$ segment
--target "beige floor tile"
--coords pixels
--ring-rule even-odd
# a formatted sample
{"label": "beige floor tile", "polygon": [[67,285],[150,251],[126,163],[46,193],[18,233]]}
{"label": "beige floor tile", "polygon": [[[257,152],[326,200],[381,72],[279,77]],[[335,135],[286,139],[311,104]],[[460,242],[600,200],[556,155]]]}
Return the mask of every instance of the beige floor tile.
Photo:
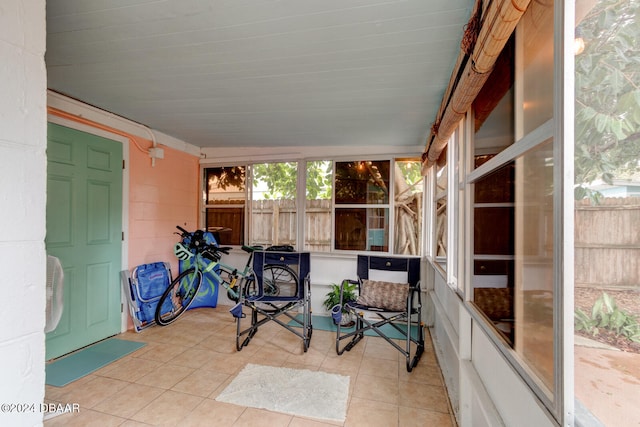
{"label": "beige floor tile", "polygon": [[398,405],[399,394],[398,383],[397,379],[391,379],[378,377],[369,375],[365,375],[361,373],[356,379],[353,391],[353,396],[358,398]]}
{"label": "beige floor tile", "polygon": [[400,405],[404,406],[430,410],[445,413],[449,413],[449,404],[447,395],[444,387],[408,382],[399,382]]}
{"label": "beige floor tile", "polygon": [[94,409],[108,414],[125,418],[129,418],[162,394],[165,390],[159,388],[133,383],[120,390],[117,394],[108,399],[106,399],[96,405]]}
{"label": "beige floor tile", "polygon": [[200,397],[168,390],[166,391],[148,405],[132,416],[131,419],[137,421],[153,425],[177,425],[195,409],[204,399]]}
{"label": "beige floor tile", "polygon": [[208,396],[222,384],[230,378],[230,375],[225,374],[212,371],[200,370],[196,370],[172,387],[172,390],[185,393],[206,397]]}
{"label": "beige floor tile", "polygon": [[146,346],[146,351],[142,352],[136,356],[139,359],[149,360],[161,362],[166,362],[185,352],[190,347],[161,343],[157,343],[153,342]]}
{"label": "beige floor tile", "polygon": [[247,408],[233,425],[235,427],[263,427],[267,426],[272,427],[288,427],[293,417],[290,415],[272,412],[260,409]]}
{"label": "beige floor tile", "polygon": [[145,423],[139,422],[132,420],[126,420],[125,422],[120,425],[120,427],[148,427],[149,425]]}
{"label": "beige floor tile", "polygon": [[151,360],[143,360],[130,357],[108,370],[103,371],[99,373],[102,376],[125,381],[134,382],[162,365],[162,362]]}
{"label": "beige floor tile", "polygon": [[[366,337],[350,351],[338,356],[335,350],[335,332],[315,330],[307,353],[303,351],[301,339],[273,322],[263,325],[250,343],[239,352],[235,348],[236,326],[226,307],[191,310],[176,322],[166,327],[151,327],[138,334],[130,332],[123,334],[122,338],[148,343],[142,349],[63,388],[46,386],[46,400],[56,402],[81,404],[81,414],[66,414],[61,418],[48,421],[45,425],[120,425],[127,426],[152,425],[221,426],[283,426],[292,427],[363,426],[370,427],[455,426],[455,421],[449,412],[448,398],[442,383],[442,376],[430,342],[425,343],[425,353],[411,373],[406,372],[404,356],[380,337]],[[350,391],[347,418],[344,423],[310,419],[215,401],[216,397],[248,363],[253,363],[323,371],[350,376]]]}
{"label": "beige floor tile", "polygon": [[204,399],[192,412],[181,421],[180,427],[193,427],[197,426],[208,427],[227,427],[233,425],[246,408],[239,406],[217,401],[210,399]]}
{"label": "beige floor tile", "polygon": [[399,369],[399,380],[409,382],[418,382],[438,386],[443,386],[442,374],[438,366],[433,364],[423,363],[420,361],[417,366],[413,368],[411,372],[406,372],[406,365],[403,361]]}
{"label": "beige floor tile", "polygon": [[398,362],[391,360],[367,357],[362,360],[359,373],[362,374],[377,376],[384,378],[394,379],[397,380],[399,376],[399,371]]}
{"label": "beige floor tile", "polygon": [[212,334],[198,344],[198,348],[202,348],[215,351],[215,352],[227,354],[235,354],[236,352],[235,334],[231,337]]}
{"label": "beige floor tile", "polygon": [[398,406],[354,397],[350,402],[345,423],[345,427],[398,427]]}
{"label": "beige floor tile", "polygon": [[359,371],[362,359],[358,358],[347,358],[349,357],[342,358],[326,357],[322,363],[319,369],[326,372],[336,373],[344,375],[348,375],[353,377],[357,376]]}
{"label": "beige floor tile", "polygon": [[120,426],[123,422],[127,421],[123,418],[117,417],[88,409],[82,409],[77,413],[69,413],[55,417],[44,422],[43,425],[47,427],[100,427]]}
{"label": "beige floor tile", "polygon": [[196,370],[195,369],[174,365],[165,364],[159,366],[151,372],[135,381],[137,383],[165,389],[170,389],[175,385]]}
{"label": "beige floor tile", "polygon": [[216,353],[211,355],[211,356],[204,365],[199,368],[202,370],[208,370],[229,375],[233,375],[240,371],[246,364],[251,362],[252,359],[243,353],[238,353],[231,355]]}
{"label": "beige floor tile", "polygon": [[167,363],[175,365],[187,367],[191,368],[196,369],[200,368],[210,361],[214,357],[219,354],[211,350],[202,349],[195,347],[186,350],[182,353],[176,356]]}
{"label": "beige floor tile", "polygon": [[[394,347],[389,343],[382,338],[378,337],[370,337],[367,341],[364,353],[364,357],[368,357],[384,359],[395,361],[399,360],[400,355],[404,360],[404,356]],[[399,345],[403,348],[407,344],[403,342],[399,342]]]}
{"label": "beige floor tile", "polygon": [[106,399],[111,397],[130,384],[124,381],[102,377],[95,377],[89,381],[81,383],[73,383],[68,386],[68,393],[65,393],[62,397],[61,403],[79,404],[82,409],[89,409]]}
{"label": "beige floor tile", "polygon": [[403,407],[399,407],[399,425],[402,427],[422,427],[426,426],[433,427],[451,427],[455,426],[452,421],[451,415],[439,412]]}
{"label": "beige floor tile", "polygon": [[288,427],[329,427],[342,426],[343,423],[334,422],[330,422],[320,421],[303,418],[294,417]]}

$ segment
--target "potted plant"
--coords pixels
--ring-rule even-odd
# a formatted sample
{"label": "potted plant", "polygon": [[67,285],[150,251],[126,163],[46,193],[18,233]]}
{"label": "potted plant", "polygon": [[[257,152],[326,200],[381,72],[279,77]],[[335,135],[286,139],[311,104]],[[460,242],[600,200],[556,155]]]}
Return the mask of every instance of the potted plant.
{"label": "potted plant", "polygon": [[332,313],[334,323],[344,326],[350,326],[354,323],[349,315],[348,310],[344,309],[344,304],[350,301],[355,301],[357,298],[356,288],[357,290],[357,283],[354,283],[346,279],[343,283],[343,287],[342,306],[340,306],[340,293],[341,289],[340,285],[335,284],[331,284],[331,290],[326,295],[323,305],[326,309]]}

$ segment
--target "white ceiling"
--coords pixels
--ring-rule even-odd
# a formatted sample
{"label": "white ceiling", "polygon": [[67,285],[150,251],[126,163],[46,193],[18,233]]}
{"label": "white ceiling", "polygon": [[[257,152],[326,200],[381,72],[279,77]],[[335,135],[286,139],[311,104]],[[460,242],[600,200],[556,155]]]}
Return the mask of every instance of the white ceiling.
{"label": "white ceiling", "polygon": [[47,5],[47,64],[49,88],[201,147],[243,147],[369,145],[424,145],[457,57],[462,34],[474,0],[48,0]]}

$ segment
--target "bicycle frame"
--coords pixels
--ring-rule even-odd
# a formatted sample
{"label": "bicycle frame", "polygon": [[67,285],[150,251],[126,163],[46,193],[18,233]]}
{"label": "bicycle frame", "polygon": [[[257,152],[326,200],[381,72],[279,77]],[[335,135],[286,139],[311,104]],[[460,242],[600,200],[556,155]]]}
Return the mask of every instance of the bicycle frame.
{"label": "bicycle frame", "polygon": [[[253,257],[253,252],[254,248],[243,246],[243,250],[249,253],[249,256],[243,270],[239,272],[238,268],[218,261],[211,261],[205,268],[200,270],[204,273],[211,274],[216,281],[227,290],[227,292],[231,299],[236,300],[240,299],[240,294],[249,280],[253,280],[253,271],[251,265]],[[203,258],[206,258],[199,253],[195,256],[198,257],[196,263],[200,268],[200,265],[205,265]],[[216,267],[228,274],[228,281],[216,272]]]}

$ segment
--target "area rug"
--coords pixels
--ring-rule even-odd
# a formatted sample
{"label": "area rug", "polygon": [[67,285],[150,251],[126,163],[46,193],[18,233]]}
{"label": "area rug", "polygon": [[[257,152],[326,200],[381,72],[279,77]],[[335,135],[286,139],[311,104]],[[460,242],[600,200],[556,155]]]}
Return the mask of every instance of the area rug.
{"label": "area rug", "polygon": [[346,416],[348,394],[350,377],[346,376],[315,371],[247,364],[244,368],[220,394],[215,400],[222,402],[285,413],[297,416],[343,422]]}
{"label": "area rug", "polygon": [[87,375],[119,359],[146,345],[146,343],[110,338],[92,345],[70,354],[46,365],[46,384],[58,387],[62,387]]}
{"label": "area rug", "polygon": [[[315,330],[322,330],[335,332],[337,328],[330,316],[320,316],[312,315],[312,325]],[[381,326],[380,330],[392,339],[403,339],[407,338],[389,324]],[[354,331],[355,327],[341,327],[341,333],[348,333]],[[365,331],[365,335],[370,336],[379,336],[376,332],[369,330]],[[412,336],[417,337],[417,326],[412,326]],[[293,320],[289,322],[289,326],[300,327],[300,325]],[[403,328],[406,330],[406,323]]]}

